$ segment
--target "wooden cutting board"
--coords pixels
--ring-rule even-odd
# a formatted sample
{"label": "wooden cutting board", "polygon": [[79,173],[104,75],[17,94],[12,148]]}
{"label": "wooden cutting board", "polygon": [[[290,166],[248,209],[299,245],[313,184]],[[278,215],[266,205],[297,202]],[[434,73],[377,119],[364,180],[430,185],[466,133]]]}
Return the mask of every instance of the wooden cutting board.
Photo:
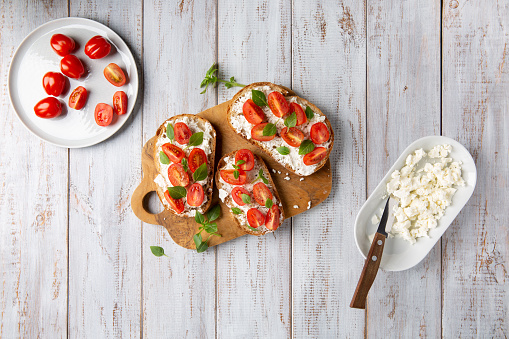
{"label": "wooden cutting board", "polygon": [[[317,172],[301,181],[301,177],[290,172],[256,147],[236,134],[229,126],[225,116],[229,101],[200,112],[198,115],[210,121],[217,133],[216,158],[215,169],[219,160],[223,155],[242,148],[250,149],[254,153],[262,157],[269,169],[280,196],[287,219],[308,210],[308,201],[311,201],[311,208],[315,207],[327,198],[330,193],[332,185],[332,178],[330,168],[330,160]],[[143,146],[142,157],[143,179],[139,186],[135,189],[131,201],[131,207],[136,216],[144,222],[164,226],[176,244],[189,249],[196,249],[192,238],[198,231],[199,226],[193,218],[179,217],[166,210],[158,214],[152,214],[147,211],[145,197],[151,192],[155,191],[156,186],[153,180],[158,174],[153,162],[153,149],[156,138],[155,136]],[[222,237],[211,236],[208,246],[214,246],[241,236],[245,234],[236,224],[227,206],[220,201],[214,182],[214,190],[211,207],[219,203],[221,207],[221,217],[216,220],[218,227],[218,232]],[[203,238],[207,238],[205,232],[202,232]],[[271,169],[277,170],[275,175]],[[284,180],[287,176],[291,180]]]}

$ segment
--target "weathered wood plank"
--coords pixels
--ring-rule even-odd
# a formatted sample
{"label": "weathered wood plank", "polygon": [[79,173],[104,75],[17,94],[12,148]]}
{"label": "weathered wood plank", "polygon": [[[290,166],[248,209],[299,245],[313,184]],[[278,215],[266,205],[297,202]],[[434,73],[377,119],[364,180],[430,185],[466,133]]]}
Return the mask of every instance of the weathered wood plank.
{"label": "weathered wood plank", "polygon": [[509,74],[507,70],[509,35],[509,3],[497,1],[451,1],[444,2],[443,19],[443,134],[461,142],[472,154],[477,166],[477,186],[473,196],[445,235],[442,245],[443,257],[443,311],[442,320],[444,337],[508,338],[509,334],[509,276],[508,272],[509,248],[507,193],[509,189],[509,108],[508,100],[509,86]]}
{"label": "weathered wood plank", "polygon": [[344,337],[352,338],[364,336],[365,316],[363,311],[348,309],[363,262],[353,240],[353,227],[356,214],[365,199],[365,179],[366,143],[365,139],[366,59],[365,1],[318,1],[314,3],[294,2],[292,10],[292,58],[293,72],[292,87],[297,93],[313,102],[328,116],[335,131],[335,143],[331,158],[333,181],[333,190],[328,199],[318,207],[293,219],[293,257],[292,261],[293,271],[292,293],[293,305],[293,337],[333,338]]}
{"label": "weathered wood plank", "polygon": [[[132,213],[130,206],[130,196],[140,180],[141,166],[141,111],[134,111],[132,117],[116,135],[108,140],[95,146],[82,149],[74,149],[70,151],[69,261],[69,337],[140,337],[141,291],[141,266],[140,253],[141,235],[140,222]],[[142,48],[142,2],[137,0],[125,1],[70,1],[70,15],[94,19],[108,26],[118,33],[126,41],[135,57],[140,61]]]}
{"label": "weathered wood plank", "polygon": [[15,1],[0,2],[0,106],[2,114],[0,121],[1,140],[0,149],[0,290],[0,338],[33,337],[63,338],[67,337],[67,204],[68,156],[67,149],[57,147],[40,140],[31,134],[19,121],[9,101],[8,90],[8,71],[14,52],[25,36],[40,25],[50,20],[67,15],[67,4],[45,4],[38,1]]}

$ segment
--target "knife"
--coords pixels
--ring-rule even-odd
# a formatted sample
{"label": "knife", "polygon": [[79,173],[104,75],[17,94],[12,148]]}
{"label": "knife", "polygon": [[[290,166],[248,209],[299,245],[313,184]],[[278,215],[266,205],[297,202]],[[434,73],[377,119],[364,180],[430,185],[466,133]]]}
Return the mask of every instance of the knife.
{"label": "knife", "polygon": [[[370,249],[366,258],[365,263],[350,305],[351,308],[365,309],[366,303],[367,295],[376,277],[380,264],[384,247],[385,241],[392,226],[394,221],[393,209],[398,203],[397,199],[389,197],[387,201],[377,230],[374,236]],[[391,216],[389,219],[389,213]]]}

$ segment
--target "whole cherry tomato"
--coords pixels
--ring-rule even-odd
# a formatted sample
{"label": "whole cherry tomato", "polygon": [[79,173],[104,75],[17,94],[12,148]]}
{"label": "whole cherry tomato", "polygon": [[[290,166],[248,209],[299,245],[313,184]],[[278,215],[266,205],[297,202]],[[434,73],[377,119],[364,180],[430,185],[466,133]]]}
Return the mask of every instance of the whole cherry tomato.
{"label": "whole cherry tomato", "polygon": [[63,74],[71,78],[78,79],[85,73],[85,70],[83,65],[81,61],[76,56],[72,55],[68,55],[63,57],[60,63],[60,67]]}
{"label": "whole cherry tomato", "polygon": [[60,56],[65,56],[71,53],[72,53],[75,48],[75,41],[71,38],[65,35],[61,34],[56,34],[52,36],[50,40],[50,44],[54,51]]}
{"label": "whole cherry tomato", "polygon": [[57,96],[61,95],[64,89],[65,85],[65,78],[61,73],[55,72],[47,72],[43,77],[43,86],[45,90],[48,95]]}
{"label": "whole cherry tomato", "polygon": [[80,86],[78,86],[70,95],[68,103],[69,107],[74,109],[79,110],[84,107],[85,104],[87,100],[88,95],[87,91],[84,87]]}
{"label": "whole cherry tomato", "polygon": [[110,53],[111,49],[110,43],[103,37],[98,35],[93,37],[86,43],[85,48],[85,53],[89,58],[94,59],[98,59],[102,58],[106,56]]}
{"label": "whole cherry tomato", "polygon": [[37,116],[41,118],[53,118],[59,116],[62,112],[62,104],[57,98],[53,97],[48,97],[43,99],[37,103],[34,107],[34,111]]}
{"label": "whole cherry tomato", "polygon": [[106,126],[110,125],[113,119],[113,110],[111,106],[107,104],[103,103],[100,103],[96,105],[96,106],[94,114],[96,123],[100,126]]}
{"label": "whole cherry tomato", "polygon": [[126,113],[127,109],[127,96],[125,92],[121,91],[118,91],[114,93],[113,100],[113,107],[114,111],[117,115],[121,115]]}

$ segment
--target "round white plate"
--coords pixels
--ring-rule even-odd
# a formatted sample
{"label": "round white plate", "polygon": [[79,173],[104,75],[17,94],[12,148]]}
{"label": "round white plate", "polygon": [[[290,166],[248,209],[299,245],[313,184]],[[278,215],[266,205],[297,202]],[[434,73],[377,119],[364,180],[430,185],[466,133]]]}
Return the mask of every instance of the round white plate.
{"label": "round white plate", "polygon": [[[73,148],[91,146],[107,139],[120,129],[131,114],[136,101],[138,90],[138,73],[135,61],[129,49],[122,39],[111,29],[97,22],[82,18],[63,18],[52,21],[40,26],[28,35],[22,42],[13,57],[9,71],[8,84],[10,100],[19,119],[33,134],[46,141],[59,146]],[[62,58],[54,52],[50,45],[51,36],[58,33],[64,34],[76,40],[77,47],[73,54],[77,56],[85,66],[86,72],[84,76],[79,79],[68,78],[69,84],[64,92],[58,99],[65,103],[62,115],[52,119],[45,119],[37,117],[34,112],[34,107],[38,101],[48,96],[42,85],[42,80],[45,73],[51,71],[60,72],[60,62]],[[94,116],[95,107],[99,103],[105,103],[112,106],[113,95],[117,91],[124,91],[128,97],[127,113],[120,116],[115,116],[113,121],[109,126],[103,127],[97,125]],[[87,57],[84,52],[84,47],[88,40],[96,35],[100,35],[108,39],[112,46],[110,54],[102,59],[93,60]],[[103,70],[110,63],[116,63],[127,73],[128,81],[123,87],[115,87],[107,81],[103,74]],[[75,110],[68,107],[68,99],[72,91],[79,86],[84,86],[88,92],[88,98],[85,107],[80,110]]]}

